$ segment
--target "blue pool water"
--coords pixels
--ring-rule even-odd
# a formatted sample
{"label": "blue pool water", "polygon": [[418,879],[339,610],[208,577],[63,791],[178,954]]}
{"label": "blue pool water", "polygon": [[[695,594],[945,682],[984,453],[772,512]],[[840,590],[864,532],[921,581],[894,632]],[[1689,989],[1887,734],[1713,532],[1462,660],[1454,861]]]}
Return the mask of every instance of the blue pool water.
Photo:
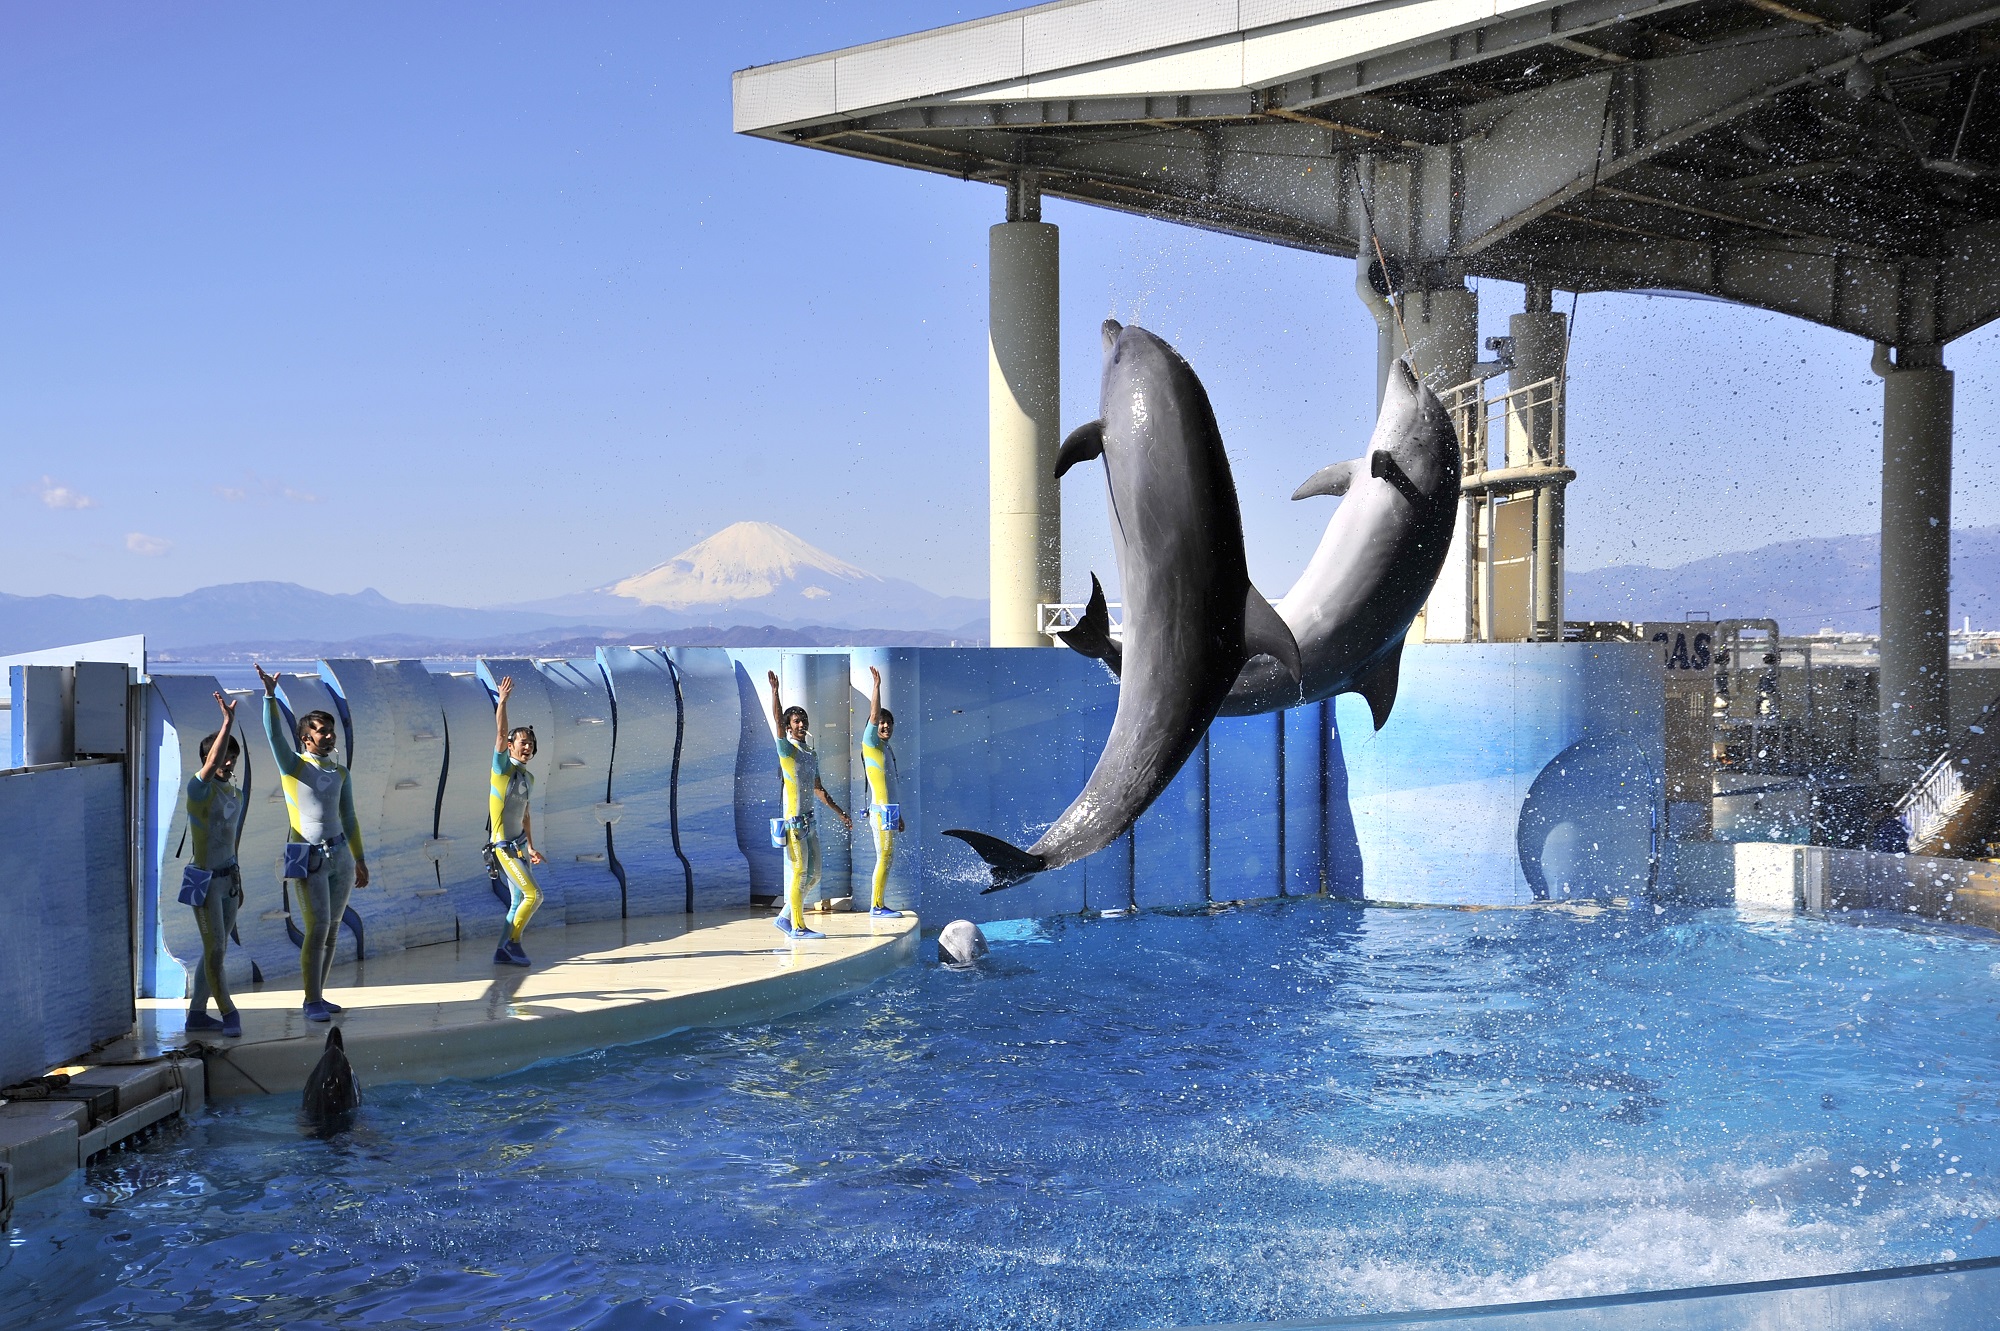
{"label": "blue pool water", "polygon": [[236,1102],[19,1206],[0,1273],[0,1315],[31,1327],[1142,1327],[1533,1299],[1812,1274],[2000,1253],[2000,945],[1964,934],[1691,911],[1384,909],[1313,900],[1199,915],[1049,923],[999,947],[982,971],[914,966],[860,994],[777,1024],[681,1035],[477,1083],[373,1088],[359,1129],[328,1143],[300,1136],[290,1101]]}

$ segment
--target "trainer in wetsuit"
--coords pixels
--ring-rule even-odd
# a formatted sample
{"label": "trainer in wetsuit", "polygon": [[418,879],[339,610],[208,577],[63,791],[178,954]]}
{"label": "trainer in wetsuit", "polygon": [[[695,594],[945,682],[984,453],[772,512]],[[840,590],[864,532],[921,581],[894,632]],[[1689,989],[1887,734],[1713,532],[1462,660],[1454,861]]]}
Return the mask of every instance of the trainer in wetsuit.
{"label": "trainer in wetsuit", "polygon": [[771,717],[776,733],[776,744],[784,785],[784,806],[788,870],[786,908],[775,921],[780,930],[795,939],[818,939],[825,935],[805,927],[803,920],[805,894],[818,886],[821,874],[821,850],[812,807],[805,792],[810,790],[851,830],[851,820],[828,795],[820,781],[816,753],[808,741],[808,715],[803,707],[782,707],[778,675],[767,671],[771,700]]}
{"label": "trainer in wetsuit", "polygon": [[344,1008],[325,999],[323,987],[337,949],[338,931],[352,889],[367,887],[369,876],[355,812],[349,770],[332,758],[336,740],[335,717],[317,709],[299,718],[296,743],[286,734],[276,694],[278,679],[253,663],[265,688],[264,729],[276,763],[289,816],[291,845],[287,846],[287,882],[303,916],[301,975],[305,993],[304,1014],[309,1021],[326,1021]]}
{"label": "trainer in wetsuit", "polygon": [[881,678],[879,670],[871,666],[870,714],[862,738],[864,769],[871,796],[871,818],[877,855],[873,878],[871,918],[897,918],[901,912],[887,908],[884,893],[893,858],[895,836],[905,831],[898,801],[897,763],[891,744],[894,722],[893,714],[881,705]]}
{"label": "trainer in wetsuit", "polygon": [[491,767],[489,805],[492,854],[508,880],[511,898],[499,944],[494,955],[495,964],[529,966],[521,941],[525,928],[541,902],[543,895],[530,866],[544,863],[544,857],[533,844],[530,799],[534,778],[526,765],[539,748],[532,727],[508,727],[508,702],[513,689],[512,677],[502,677],[497,693],[495,750]]}
{"label": "trainer in wetsuit", "polygon": [[[187,784],[186,798],[192,866],[210,873],[202,903],[192,906],[202,943],[202,958],[191,979],[186,1031],[219,1031],[230,1038],[242,1035],[242,1021],[224,977],[224,954],[243,900],[242,877],[236,854],[244,807],[242,789],[231,781],[241,747],[232,733],[236,703],[218,692],[213,695],[223,714],[220,729],[202,740],[198,749],[203,765]],[[221,1017],[210,1017],[205,1009],[212,994]]]}

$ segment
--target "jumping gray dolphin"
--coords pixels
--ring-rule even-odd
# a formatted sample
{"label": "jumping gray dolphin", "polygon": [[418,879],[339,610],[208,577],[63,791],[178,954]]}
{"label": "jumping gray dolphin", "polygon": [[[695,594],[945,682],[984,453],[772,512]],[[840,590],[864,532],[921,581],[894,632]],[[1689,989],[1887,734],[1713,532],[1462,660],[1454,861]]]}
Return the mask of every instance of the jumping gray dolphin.
{"label": "jumping gray dolphin", "polygon": [[344,1051],[344,1042],[340,1029],[336,1027],[328,1032],[322,1056],[307,1079],[302,1093],[302,1113],[309,1123],[322,1134],[335,1132],[349,1126],[362,1100],[358,1079]]}
{"label": "jumping gray dolphin", "polygon": [[[1292,496],[1295,500],[1320,495],[1344,496],[1304,573],[1276,608],[1299,645],[1304,677],[1296,681],[1269,658],[1248,661],[1219,711],[1223,715],[1250,715],[1316,702],[1343,692],[1357,692],[1367,699],[1376,730],[1387,721],[1395,700],[1404,637],[1442,569],[1458,511],[1462,460],[1449,412],[1402,360],[1393,364],[1375,429],[1363,457],[1332,464],[1311,475]],[[1096,595],[1067,644],[1122,671],[1119,646],[1108,634],[1109,620],[1101,596]]]}
{"label": "jumping gray dolphin", "polygon": [[[1105,463],[1111,518],[1127,610],[1124,650],[1130,658],[1108,740],[1084,789],[1049,829],[1026,851],[990,835],[961,829],[946,832],[970,844],[990,866],[993,892],[1096,853],[1125,833],[1169,783],[1197,746],[1247,659],[1262,653],[1275,657],[1297,686],[1300,653],[1290,630],[1248,580],[1237,494],[1209,400],[1197,376],[1171,346],[1149,332],[1105,321],[1100,418],[1076,429],[1061,447],[1057,477],[1079,462],[1100,457]],[[1093,575],[1094,602],[1103,603]]]}

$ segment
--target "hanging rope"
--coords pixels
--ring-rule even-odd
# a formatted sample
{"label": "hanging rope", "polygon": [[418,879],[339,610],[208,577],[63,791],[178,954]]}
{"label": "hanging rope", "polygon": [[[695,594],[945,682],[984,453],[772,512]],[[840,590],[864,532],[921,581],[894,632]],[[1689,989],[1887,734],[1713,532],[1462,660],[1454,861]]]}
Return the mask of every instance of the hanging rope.
{"label": "hanging rope", "polygon": [[1374,224],[1366,185],[1357,173],[1356,184],[1369,237],[1392,311],[1406,354],[1411,347],[1396,286]]}

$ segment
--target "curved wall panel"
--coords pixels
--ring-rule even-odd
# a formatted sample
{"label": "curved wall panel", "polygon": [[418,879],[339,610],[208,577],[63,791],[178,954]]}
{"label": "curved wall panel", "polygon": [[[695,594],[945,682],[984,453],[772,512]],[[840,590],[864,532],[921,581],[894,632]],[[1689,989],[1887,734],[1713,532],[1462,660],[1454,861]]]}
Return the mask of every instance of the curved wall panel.
{"label": "curved wall panel", "polygon": [[[532,660],[520,658],[480,659],[476,676],[489,694],[493,694],[503,678],[512,677],[515,685],[509,704],[509,726],[531,726],[537,734],[538,751],[529,768],[536,776],[529,808],[536,844],[549,859],[535,871],[543,893],[543,901],[529,928],[561,928],[567,921],[567,893],[577,877],[575,858],[578,848],[572,844],[569,855],[559,862],[549,839],[548,799],[557,746],[552,739],[558,729],[547,680]],[[487,736],[480,766],[490,773],[492,721],[489,709]],[[479,825],[484,828],[487,822],[487,796],[483,784],[477,802]]]}
{"label": "curved wall panel", "polygon": [[342,659],[322,662],[321,673],[345,702],[353,753],[350,769],[356,811],[370,870],[368,944],[374,954],[455,939],[457,921],[430,854],[438,789],[445,758],[444,720],[435,689],[421,662]]}
{"label": "curved wall panel", "polygon": [[689,893],[688,875],[673,842],[673,777],[680,708],[672,668],[665,654],[654,648],[599,647],[596,660],[615,703],[615,744],[611,766],[611,850],[624,881],[626,913],[635,917],[685,912]]}
{"label": "curved wall panel", "polygon": [[[432,675],[432,683],[444,721],[447,751],[440,796],[434,810],[436,838],[432,853],[436,856],[439,881],[456,916],[458,937],[479,939],[498,934],[505,916],[505,903],[495,897],[481,852],[488,840],[490,771],[494,740],[494,701],[485,684],[472,672]],[[517,698],[512,710],[525,718],[529,710]]]}
{"label": "curved wall panel", "polygon": [[885,888],[885,904],[897,910],[919,910],[928,828],[922,791],[921,761],[924,739],[920,653],[910,648],[858,649],[849,653],[852,731],[850,789],[856,806],[853,869],[857,908],[870,905],[877,853],[874,824],[860,817],[873,800],[866,778],[862,749],[870,711],[871,667],[881,672],[883,707],[895,717],[890,748],[897,764],[897,793],[904,830],[894,842],[894,854]]}
{"label": "curved wall panel", "polygon": [[620,918],[623,891],[610,865],[606,833],[613,740],[611,696],[595,660],[515,661],[481,660],[481,674],[491,686],[508,673],[516,680],[515,703],[527,692],[540,692],[546,725],[537,725],[536,790],[533,812],[536,844],[547,860],[536,872],[546,897],[542,910],[569,923]]}
{"label": "curved wall panel", "polygon": [[[211,675],[154,676],[151,683],[162,724],[160,746],[154,757],[156,811],[151,823],[155,840],[150,852],[158,867],[158,914],[161,943],[183,970],[181,976],[158,975],[153,996],[167,998],[186,997],[190,969],[198,962],[202,947],[192,911],[177,900],[182,873],[191,860],[186,799],[187,782],[200,769],[199,745],[202,738],[218,729],[222,717],[213,697],[220,687]],[[248,737],[261,750],[264,746],[254,706],[261,705],[252,700],[237,705],[238,725],[251,727]],[[248,980],[249,960],[240,948],[229,950],[226,975],[231,984]],[[236,780],[241,782],[245,764],[239,757]],[[251,877],[246,873],[246,895]]]}
{"label": "curved wall panel", "polygon": [[768,900],[781,896],[784,889],[784,854],[769,843],[768,820],[782,814],[782,783],[775,754],[775,740],[769,716],[767,672],[778,669],[782,653],[767,649],[730,650],[740,707],[734,785],[734,819],[738,846],[748,865],[753,899]]}
{"label": "curved wall panel", "polygon": [[743,728],[743,710],[735,665],[721,648],[670,648],[666,654],[675,668],[680,694],[683,729],[676,797],[676,824],[679,849],[693,876],[694,910],[741,909],[751,905],[751,880],[747,861],[737,837],[736,782],[737,752]]}

